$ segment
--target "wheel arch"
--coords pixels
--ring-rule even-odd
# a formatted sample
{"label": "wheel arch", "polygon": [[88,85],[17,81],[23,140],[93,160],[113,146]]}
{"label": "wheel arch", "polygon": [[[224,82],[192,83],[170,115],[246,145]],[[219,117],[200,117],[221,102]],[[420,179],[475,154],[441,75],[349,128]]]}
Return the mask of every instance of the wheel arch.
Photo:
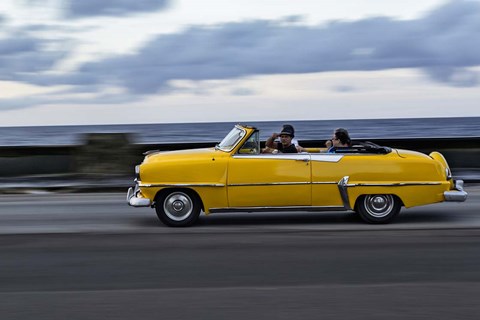
{"label": "wheel arch", "polygon": [[155,200],[152,206],[155,207],[157,202],[156,199],[168,193],[176,191],[180,191],[185,192],[192,196],[196,197],[200,204],[202,210],[205,211],[203,200],[197,191],[191,188],[187,187],[167,187],[158,191],[155,195]]}
{"label": "wheel arch", "polygon": [[381,195],[391,195],[397,198],[400,203],[401,207],[405,207],[405,205],[400,195],[394,192],[364,192],[366,193],[361,193],[357,195],[356,195],[354,199],[351,199],[353,203],[353,207],[352,207],[355,212],[359,202],[360,201],[366,196],[371,195],[383,194]]}
{"label": "wheel arch", "polygon": [[365,194],[357,198],[354,209],[366,223],[379,224],[389,223],[399,214],[402,206],[401,198],[392,193],[378,193],[376,194]]}

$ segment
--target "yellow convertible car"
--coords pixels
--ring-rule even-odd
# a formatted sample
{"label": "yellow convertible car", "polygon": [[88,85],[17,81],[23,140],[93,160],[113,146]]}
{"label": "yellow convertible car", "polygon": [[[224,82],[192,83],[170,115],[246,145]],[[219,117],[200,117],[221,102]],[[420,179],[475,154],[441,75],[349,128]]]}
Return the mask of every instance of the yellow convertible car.
{"label": "yellow convertible car", "polygon": [[135,168],[135,187],[128,189],[127,200],[128,204],[135,207],[154,207],[159,218],[164,224],[174,227],[190,226],[196,221],[202,209],[206,214],[217,212],[234,211],[273,211],[277,210],[310,211],[354,210],[367,223],[388,223],[398,214],[402,206],[411,207],[447,201],[465,201],[467,197],[461,180],[453,181],[448,164],[440,153],[434,151],[428,155],[417,152],[378,146],[370,143],[363,143],[331,153],[312,148],[305,152],[294,154],[262,154],[258,130],[252,126],[236,125],[218,145],[213,148],[147,153],[143,162]]}

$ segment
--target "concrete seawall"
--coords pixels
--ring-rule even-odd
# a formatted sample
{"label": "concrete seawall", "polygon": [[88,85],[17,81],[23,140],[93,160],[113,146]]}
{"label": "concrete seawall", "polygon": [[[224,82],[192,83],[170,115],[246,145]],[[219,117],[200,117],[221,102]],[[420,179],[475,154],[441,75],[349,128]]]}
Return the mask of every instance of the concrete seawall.
{"label": "concrete seawall", "polygon": [[[36,146],[0,147],[0,183],[19,181],[68,179],[99,181],[120,179],[122,185],[132,182],[134,166],[142,161],[144,152],[150,150],[159,150],[164,151],[197,148],[212,147],[218,142],[182,143],[133,144],[128,134],[121,133],[88,134],[84,136],[84,143],[80,145],[62,146]],[[383,139],[364,139],[378,144],[392,147],[419,151],[427,154],[433,151],[439,151],[445,156],[452,170],[454,177],[463,179],[467,181],[480,181],[480,137],[465,137],[463,138],[427,138]],[[325,141],[304,140],[299,143],[305,147],[317,147],[322,145]]]}

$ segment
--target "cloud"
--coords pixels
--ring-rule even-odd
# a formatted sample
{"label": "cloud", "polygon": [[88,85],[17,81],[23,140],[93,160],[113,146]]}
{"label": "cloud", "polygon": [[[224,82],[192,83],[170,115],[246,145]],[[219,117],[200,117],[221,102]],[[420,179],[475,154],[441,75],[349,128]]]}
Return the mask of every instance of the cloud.
{"label": "cloud", "polygon": [[[77,73],[68,78],[72,84],[82,84],[86,79],[99,83],[108,83],[122,86],[137,94],[146,94],[168,89],[168,81],[176,79],[201,80],[224,79],[255,75],[356,70],[377,70],[397,68],[422,68],[435,80],[459,86],[470,86],[476,83],[476,78],[465,68],[480,65],[480,42],[476,41],[480,32],[480,4],[476,2],[457,1],[446,4],[421,19],[402,21],[379,17],[349,22],[338,21],[315,27],[285,25],[268,21],[251,21],[224,24],[213,27],[193,27],[181,33],[160,36],[150,42],[135,54],[117,57],[87,64],[80,68]],[[457,80],[450,80],[438,70],[456,70],[450,75]]]}
{"label": "cloud", "polygon": [[137,13],[148,12],[165,9],[168,4],[168,0],[67,0],[65,4],[65,15],[70,18],[82,18],[96,16],[125,16]]}
{"label": "cloud", "polygon": [[255,90],[249,88],[239,87],[240,88],[236,88],[232,90],[231,89],[231,94],[235,96],[247,96],[256,94]]}
{"label": "cloud", "polygon": [[432,67],[425,70],[432,78],[436,80],[453,86],[462,87],[472,87],[478,85],[478,74],[472,71],[461,68],[445,67]]}
{"label": "cloud", "polygon": [[65,51],[53,51],[46,49],[54,42],[31,37],[19,32],[19,34],[13,34],[8,38],[0,39],[0,80],[8,80],[29,82],[28,77],[24,80],[24,76],[31,74],[37,74],[51,70],[53,66],[65,56]]}
{"label": "cloud", "polygon": [[138,96],[126,94],[106,93],[101,93],[91,97],[65,96],[62,94],[69,93],[67,89],[63,91],[57,91],[53,93],[32,95],[21,99],[15,98],[0,99],[0,111],[16,110],[21,109],[27,109],[33,106],[50,105],[54,104],[59,105],[91,105],[114,104],[121,104],[134,102],[138,102]]}
{"label": "cloud", "polygon": [[339,85],[332,88],[332,89],[337,92],[346,93],[355,91],[355,88],[353,86],[345,85]]}
{"label": "cloud", "polygon": [[16,37],[0,41],[0,55],[5,56],[13,54],[20,54],[24,52],[28,52],[37,51],[39,43],[38,39],[31,38],[25,37]]}
{"label": "cloud", "polygon": [[[33,72],[45,70],[61,57],[61,53],[44,51],[41,40],[29,38],[7,39],[4,46],[0,41],[0,57],[7,59],[0,62],[0,76],[42,86],[67,85],[101,89],[112,85],[126,89],[129,95],[144,95],[168,92],[174,89],[174,80],[204,80],[227,79],[256,75],[288,74],[339,71],[363,71],[399,68],[417,68],[425,71],[432,80],[454,86],[474,86],[478,84],[478,75],[468,68],[480,65],[480,3],[468,1],[452,1],[416,20],[398,20],[382,17],[363,19],[355,21],[335,21],[319,26],[291,25],[282,20],[276,21],[246,21],[206,27],[194,26],[180,33],[157,36],[133,54],[122,55],[84,64],[75,71],[65,75],[56,75]],[[70,1],[71,8],[76,3],[86,5],[83,9],[75,7],[73,11],[78,17],[83,12],[106,12],[112,5],[120,11],[147,9],[153,1],[89,1]],[[132,8],[129,3],[137,3],[138,7]]]}

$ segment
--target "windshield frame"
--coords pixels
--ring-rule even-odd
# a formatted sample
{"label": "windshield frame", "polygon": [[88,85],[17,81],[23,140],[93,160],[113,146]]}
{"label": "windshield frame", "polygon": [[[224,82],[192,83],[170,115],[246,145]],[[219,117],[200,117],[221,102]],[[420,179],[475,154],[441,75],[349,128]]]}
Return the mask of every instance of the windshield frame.
{"label": "windshield frame", "polygon": [[[257,155],[261,153],[260,136],[259,130],[255,129],[254,130],[250,135],[243,143],[241,147],[237,150],[237,154],[240,155]],[[250,142],[254,142],[253,143],[254,148],[249,147],[245,148],[245,145]],[[248,149],[250,151],[248,152],[242,152],[242,148]],[[249,141],[252,139],[254,141]]]}
{"label": "windshield frame", "polygon": [[215,149],[220,150],[226,152],[231,152],[246,135],[247,133],[246,129],[238,125],[235,125],[235,126],[225,137],[219,144],[217,144]]}

